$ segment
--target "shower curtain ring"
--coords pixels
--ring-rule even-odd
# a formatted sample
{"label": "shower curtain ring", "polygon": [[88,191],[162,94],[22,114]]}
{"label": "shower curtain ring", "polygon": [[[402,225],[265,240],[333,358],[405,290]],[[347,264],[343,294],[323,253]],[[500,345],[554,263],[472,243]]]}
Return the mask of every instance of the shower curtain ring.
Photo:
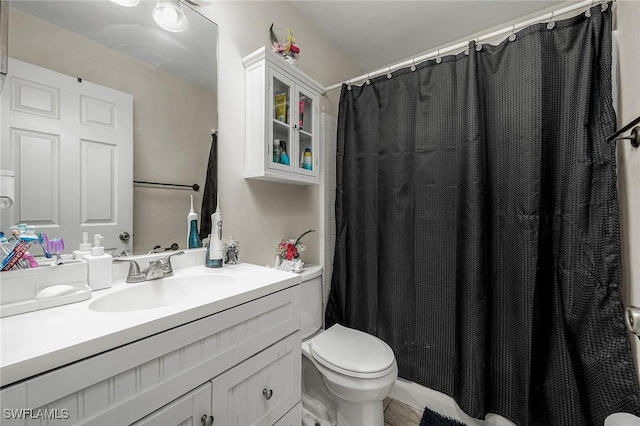
{"label": "shower curtain ring", "polygon": [[438,49],[437,52],[436,63],[439,64],[442,62],[442,58],[440,56],[440,49]]}
{"label": "shower curtain ring", "polygon": [[392,78],[391,67],[390,65],[388,68],[387,78],[390,79]]}
{"label": "shower curtain ring", "polygon": [[554,28],[555,26],[555,22],[553,21],[554,17],[554,11],[552,11],[551,14],[550,22],[548,22],[547,27],[548,30],[550,30]]}
{"label": "shower curtain ring", "polygon": [[371,81],[370,83],[370,73],[367,73],[367,78],[365,82],[366,85],[370,85]]}
{"label": "shower curtain ring", "polygon": [[412,58],[412,64],[411,68],[410,68],[412,72],[416,70],[415,62],[415,58],[416,57]]}
{"label": "shower curtain ring", "polygon": [[511,33],[509,37],[508,36],[509,41],[513,42],[516,38],[515,29],[515,25],[516,24],[512,25]]}

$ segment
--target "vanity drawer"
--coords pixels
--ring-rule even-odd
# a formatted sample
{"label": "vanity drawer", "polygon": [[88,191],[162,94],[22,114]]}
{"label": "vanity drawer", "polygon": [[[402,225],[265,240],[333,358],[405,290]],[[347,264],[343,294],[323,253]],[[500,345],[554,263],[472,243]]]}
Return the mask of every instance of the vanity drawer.
{"label": "vanity drawer", "polygon": [[196,389],[136,422],[131,426],[153,426],[162,425],[166,426],[175,425],[205,425],[210,416],[211,408],[211,383],[207,382]]}
{"label": "vanity drawer", "polygon": [[[58,424],[80,424],[111,425],[130,424],[181,396],[298,330],[300,325],[300,297],[299,286],[295,286],[181,326],[32,378],[0,390],[2,409],[38,409],[63,410],[66,418]],[[3,424],[23,424],[22,422],[3,419]]]}
{"label": "vanity drawer", "polygon": [[216,420],[216,424],[232,426],[267,425],[273,425],[299,402],[301,398],[301,342],[299,333],[295,333],[212,380],[212,413]]}

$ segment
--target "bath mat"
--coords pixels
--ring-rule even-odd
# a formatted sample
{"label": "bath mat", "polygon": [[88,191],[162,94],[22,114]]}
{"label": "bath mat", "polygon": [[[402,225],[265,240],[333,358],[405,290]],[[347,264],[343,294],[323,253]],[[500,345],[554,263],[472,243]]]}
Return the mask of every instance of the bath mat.
{"label": "bath mat", "polygon": [[426,407],[419,426],[467,426],[461,422],[446,416],[440,414],[427,408]]}

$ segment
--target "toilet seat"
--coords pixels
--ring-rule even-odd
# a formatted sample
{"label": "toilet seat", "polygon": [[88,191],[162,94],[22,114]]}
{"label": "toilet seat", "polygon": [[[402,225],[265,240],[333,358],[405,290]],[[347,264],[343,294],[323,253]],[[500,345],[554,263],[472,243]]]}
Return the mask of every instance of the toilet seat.
{"label": "toilet seat", "polygon": [[392,349],[383,341],[373,336],[363,332],[336,324],[324,332],[310,340],[310,352],[314,359],[329,369],[351,377],[366,378],[375,378],[385,376],[395,366],[395,359]]}

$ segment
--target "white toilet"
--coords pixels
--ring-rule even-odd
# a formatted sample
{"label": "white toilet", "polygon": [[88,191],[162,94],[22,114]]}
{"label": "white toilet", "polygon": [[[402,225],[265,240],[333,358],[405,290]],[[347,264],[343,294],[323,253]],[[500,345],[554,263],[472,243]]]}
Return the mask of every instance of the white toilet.
{"label": "white toilet", "polygon": [[317,265],[306,265],[302,272],[301,298],[302,364],[302,383],[303,425],[331,425],[346,426],[380,426],[384,424],[382,402],[389,394],[397,378],[397,365],[392,349],[383,341],[366,333],[336,324],[325,331],[321,329],[322,325],[324,300],[322,284],[322,267]]}

